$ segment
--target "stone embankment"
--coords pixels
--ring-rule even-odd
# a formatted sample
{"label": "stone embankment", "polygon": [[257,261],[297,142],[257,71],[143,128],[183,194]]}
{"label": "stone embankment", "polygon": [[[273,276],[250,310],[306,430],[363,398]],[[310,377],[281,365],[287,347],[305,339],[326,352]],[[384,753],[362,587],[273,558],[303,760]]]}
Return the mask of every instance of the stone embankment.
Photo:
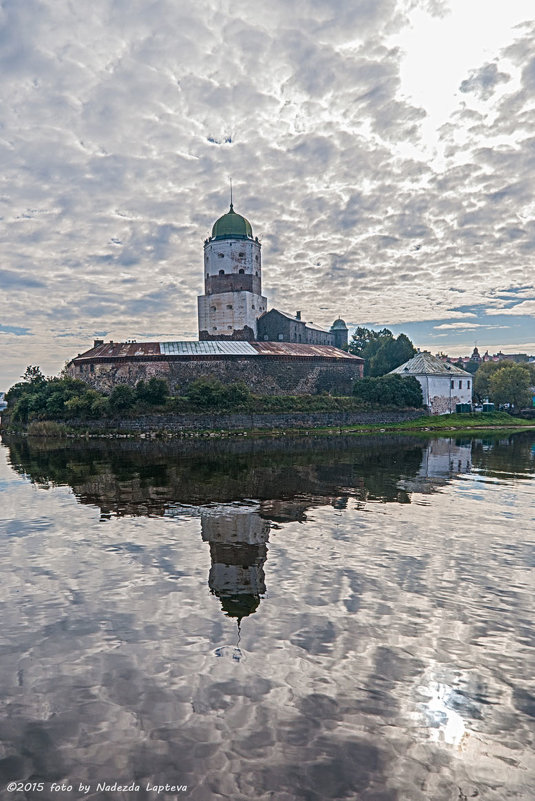
{"label": "stone embankment", "polygon": [[425,414],[424,410],[377,411],[375,412],[319,412],[307,413],[303,412],[287,413],[235,413],[231,414],[189,413],[154,415],[144,415],[133,418],[125,417],[94,420],[70,420],[65,422],[68,428],[92,433],[125,432],[137,434],[155,432],[167,432],[171,434],[179,434],[183,432],[208,431],[290,430],[345,427],[355,425],[373,425],[405,422],[417,419]]}

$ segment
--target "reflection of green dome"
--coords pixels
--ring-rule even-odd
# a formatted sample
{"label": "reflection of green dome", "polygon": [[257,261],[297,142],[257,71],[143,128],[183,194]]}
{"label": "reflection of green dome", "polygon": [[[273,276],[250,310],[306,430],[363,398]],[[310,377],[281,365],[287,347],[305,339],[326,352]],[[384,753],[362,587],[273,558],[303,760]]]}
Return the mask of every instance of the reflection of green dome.
{"label": "reflection of green dome", "polygon": [[337,318],[339,319],[335,320],[331,327],[331,330],[348,330],[345,321],[344,322],[341,318]]}
{"label": "reflection of green dome", "polygon": [[215,223],[212,230],[212,238],[218,239],[229,238],[253,238],[251,225],[247,219],[235,212],[231,203],[229,212],[218,219]]}

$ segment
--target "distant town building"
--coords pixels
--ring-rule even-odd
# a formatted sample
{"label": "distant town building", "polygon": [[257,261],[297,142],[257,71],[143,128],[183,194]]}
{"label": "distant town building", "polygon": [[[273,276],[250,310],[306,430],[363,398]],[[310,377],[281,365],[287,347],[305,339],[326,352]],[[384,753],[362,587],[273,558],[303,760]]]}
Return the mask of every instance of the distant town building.
{"label": "distant town building", "polygon": [[455,412],[457,404],[472,404],[473,375],[452,364],[444,363],[441,359],[426,352],[421,352],[403,364],[391,371],[391,373],[415,377],[419,382],[422,388],[423,402],[431,414],[445,414]]}

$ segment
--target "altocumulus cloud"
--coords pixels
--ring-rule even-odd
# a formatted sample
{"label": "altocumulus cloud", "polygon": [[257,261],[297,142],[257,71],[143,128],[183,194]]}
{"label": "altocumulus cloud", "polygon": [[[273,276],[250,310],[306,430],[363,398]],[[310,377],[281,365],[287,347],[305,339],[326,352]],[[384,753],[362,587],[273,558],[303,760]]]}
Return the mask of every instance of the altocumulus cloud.
{"label": "altocumulus cloud", "polygon": [[[57,371],[65,359],[86,347],[99,328],[116,340],[150,330],[165,338],[190,336],[195,329],[196,295],[202,291],[202,240],[228,203],[228,175],[234,178],[236,208],[251,219],[255,233],[263,237],[266,293],[289,310],[301,308],[317,323],[329,324],[337,313],[354,322],[373,320],[381,325],[430,320],[455,321],[460,287],[465,304],[506,314],[497,291],[531,286],[535,238],[529,181],[535,159],[532,98],[535,85],[535,29],[529,24],[519,27],[507,47],[471,69],[461,84],[456,111],[437,134],[435,153],[429,154],[420,134],[426,111],[408,100],[399,76],[403,53],[398,39],[415,9],[439,16],[448,12],[448,2],[407,0],[302,0],[261,4],[249,1],[97,0],[89,5],[42,0],[0,1],[0,91],[4,112],[0,152],[2,158],[0,312],[3,329],[0,384],[16,380],[28,362],[39,362],[47,372]],[[528,299],[512,315],[532,309]],[[17,331],[29,331],[22,349]]]}

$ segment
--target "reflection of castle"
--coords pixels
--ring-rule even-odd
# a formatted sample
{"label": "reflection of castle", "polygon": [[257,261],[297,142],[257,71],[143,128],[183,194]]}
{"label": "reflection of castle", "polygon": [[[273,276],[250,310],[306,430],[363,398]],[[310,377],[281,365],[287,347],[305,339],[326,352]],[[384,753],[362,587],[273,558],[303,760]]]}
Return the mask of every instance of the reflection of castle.
{"label": "reflection of castle", "polygon": [[445,484],[456,475],[470,472],[472,465],[472,443],[459,444],[453,439],[440,438],[442,439],[431,440],[423,450],[421,464],[417,474],[414,478],[404,478],[398,485],[407,491],[424,492],[432,492],[437,485]]}
{"label": "reflection of castle", "polygon": [[224,506],[207,508],[201,512],[202,537],[205,542],[209,542],[212,564],[209,576],[209,588],[220,599],[223,609],[229,617],[234,617],[240,619],[256,611],[260,598],[266,591],[263,566],[267,557],[267,544],[270,528],[269,521],[262,519],[254,507]]}

